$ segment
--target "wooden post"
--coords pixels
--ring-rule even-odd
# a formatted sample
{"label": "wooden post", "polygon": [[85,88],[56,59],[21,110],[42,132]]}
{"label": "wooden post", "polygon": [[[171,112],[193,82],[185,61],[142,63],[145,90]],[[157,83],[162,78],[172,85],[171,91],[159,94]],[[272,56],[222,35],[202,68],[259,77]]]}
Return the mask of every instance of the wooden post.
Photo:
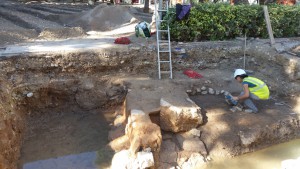
{"label": "wooden post", "polygon": [[264,13],[265,18],[268,32],[271,43],[272,48],[275,44],[275,40],[274,38],[272,29],[269,15],[267,6],[264,5],[263,7]]}

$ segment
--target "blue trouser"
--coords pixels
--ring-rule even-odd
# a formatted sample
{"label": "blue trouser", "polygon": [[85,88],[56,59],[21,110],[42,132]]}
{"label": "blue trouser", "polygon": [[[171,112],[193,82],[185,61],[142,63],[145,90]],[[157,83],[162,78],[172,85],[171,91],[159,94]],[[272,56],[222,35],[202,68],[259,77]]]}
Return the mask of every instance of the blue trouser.
{"label": "blue trouser", "polygon": [[[258,100],[260,100],[257,96],[252,93],[249,93],[249,98],[248,98],[243,101],[246,106],[251,109],[256,113],[258,112],[258,109],[257,108],[251,99]],[[244,95],[244,92],[241,92],[240,96]]]}

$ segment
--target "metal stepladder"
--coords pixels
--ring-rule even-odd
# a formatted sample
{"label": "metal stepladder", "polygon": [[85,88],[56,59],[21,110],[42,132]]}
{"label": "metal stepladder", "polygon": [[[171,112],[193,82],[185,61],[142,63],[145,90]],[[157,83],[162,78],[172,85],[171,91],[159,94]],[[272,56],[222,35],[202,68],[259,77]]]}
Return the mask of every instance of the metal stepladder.
{"label": "metal stepladder", "polygon": [[[162,0],[158,0],[159,2],[159,4],[157,4],[157,0],[155,0],[155,12],[156,30],[157,50],[157,57],[158,69],[158,73],[159,79],[161,79],[161,75],[164,74],[169,74],[169,78],[171,79],[173,78],[172,69],[172,60],[171,51],[170,34],[170,30],[168,20],[163,20],[162,17],[162,13],[164,12],[168,12],[169,8],[168,3],[168,1],[166,1],[165,8],[163,9]],[[162,40],[161,37],[161,33],[167,33],[167,40]],[[162,22],[166,22],[167,24],[167,29],[161,29],[161,24]],[[160,64],[168,64],[168,70],[162,70],[162,65]],[[164,46],[167,44],[167,47]]]}

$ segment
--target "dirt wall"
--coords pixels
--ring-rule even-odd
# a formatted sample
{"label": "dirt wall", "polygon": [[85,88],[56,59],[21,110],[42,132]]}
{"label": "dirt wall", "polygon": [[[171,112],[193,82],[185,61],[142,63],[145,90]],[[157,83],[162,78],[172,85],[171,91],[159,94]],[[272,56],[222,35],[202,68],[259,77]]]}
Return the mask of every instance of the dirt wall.
{"label": "dirt wall", "polygon": [[16,162],[20,155],[21,140],[25,124],[25,120],[22,112],[23,110],[14,103],[17,103],[13,99],[11,93],[12,86],[6,80],[1,77],[0,82],[0,120],[0,153],[1,151],[0,158],[0,168],[7,169],[16,168]]}

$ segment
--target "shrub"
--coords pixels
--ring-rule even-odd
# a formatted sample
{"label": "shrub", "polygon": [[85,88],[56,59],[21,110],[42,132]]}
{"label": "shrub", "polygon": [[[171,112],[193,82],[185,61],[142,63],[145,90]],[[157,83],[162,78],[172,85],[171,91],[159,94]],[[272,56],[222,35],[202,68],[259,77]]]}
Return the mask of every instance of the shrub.
{"label": "shrub", "polygon": [[[183,41],[192,41],[215,40],[220,40],[231,39],[237,37],[242,36],[246,33],[248,37],[256,37],[267,38],[268,36],[266,25],[264,17],[263,7],[258,5],[238,5],[234,6],[227,4],[220,4],[202,3],[191,8],[190,14],[188,18],[183,20],[176,20],[176,15],[174,9],[169,10],[164,19],[169,20],[170,31],[172,40]],[[300,36],[300,6],[292,6],[272,5],[268,7],[273,31],[275,37],[285,37]],[[166,24],[162,24],[162,28],[166,28]]]}

